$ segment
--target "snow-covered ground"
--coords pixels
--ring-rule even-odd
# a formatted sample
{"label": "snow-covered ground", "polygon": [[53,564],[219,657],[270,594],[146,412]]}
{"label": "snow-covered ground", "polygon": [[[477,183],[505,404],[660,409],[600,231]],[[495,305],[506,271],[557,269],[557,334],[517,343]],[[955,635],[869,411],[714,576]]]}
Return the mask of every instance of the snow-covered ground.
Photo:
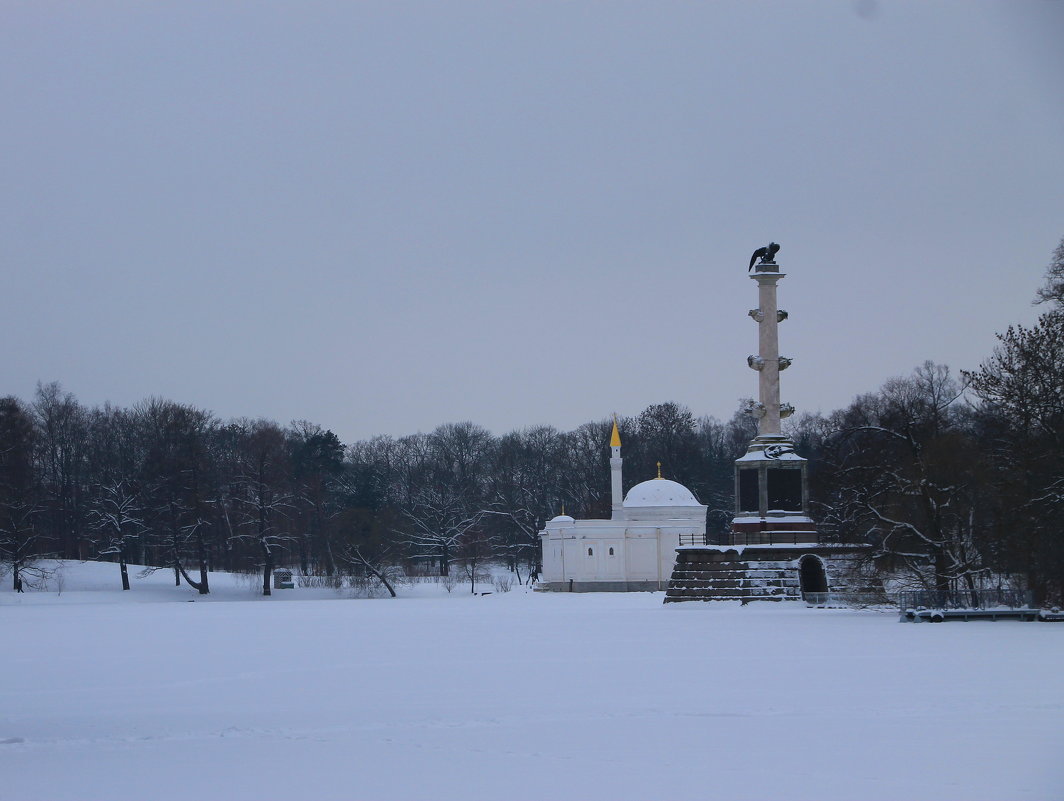
{"label": "snow-covered ground", "polygon": [[462,799],[902,799],[1044,799],[1064,797],[1064,681],[1064,624],[1002,622],[900,624],[895,613],[809,609],[793,605],[662,605],[662,594],[540,594],[522,590],[473,597],[460,585],[450,594],[433,584],[407,589],[400,599],[350,600],[330,590],[292,590],[262,600],[244,581],[213,573],[214,595],[201,600],[161,571],[122,594],[115,565],[67,565],[60,592],[0,593],[0,799]]}

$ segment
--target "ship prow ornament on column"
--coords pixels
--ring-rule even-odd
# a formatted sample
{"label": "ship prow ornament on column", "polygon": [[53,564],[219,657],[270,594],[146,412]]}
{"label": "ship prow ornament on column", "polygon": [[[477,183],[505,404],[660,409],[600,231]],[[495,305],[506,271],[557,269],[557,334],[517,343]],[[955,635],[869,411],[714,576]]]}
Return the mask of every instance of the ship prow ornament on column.
{"label": "ship prow ornament on column", "polygon": [[821,542],[809,510],[807,461],[795,452],[794,443],[782,433],[781,420],[793,414],[794,407],[780,401],[780,372],[790,366],[792,360],[779,354],[779,324],[789,316],[777,305],[777,284],[785,276],[774,259],[781,246],[772,243],[754,252],[747,271],[758,286],[758,306],[747,313],[758,325],[758,353],[747,357],[747,365],[758,373],[758,400],[749,403],[745,411],[758,420],[758,434],[735,464],[735,511],[726,545],[695,544],[679,546],[664,602],[730,600],[745,603],[756,600],[804,600],[823,603],[832,596],[867,591],[868,577],[860,575],[868,547]]}

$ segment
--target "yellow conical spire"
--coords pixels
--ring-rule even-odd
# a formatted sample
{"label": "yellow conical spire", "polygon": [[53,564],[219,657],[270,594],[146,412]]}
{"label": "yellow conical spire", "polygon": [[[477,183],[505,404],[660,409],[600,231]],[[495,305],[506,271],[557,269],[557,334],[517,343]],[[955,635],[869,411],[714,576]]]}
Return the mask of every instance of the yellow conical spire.
{"label": "yellow conical spire", "polygon": [[661,472],[661,463],[659,460],[657,463],[657,477],[655,477],[659,480],[663,478]]}
{"label": "yellow conical spire", "polygon": [[610,447],[621,447],[621,441],[618,428],[616,414],[613,415],[613,425],[610,443]]}

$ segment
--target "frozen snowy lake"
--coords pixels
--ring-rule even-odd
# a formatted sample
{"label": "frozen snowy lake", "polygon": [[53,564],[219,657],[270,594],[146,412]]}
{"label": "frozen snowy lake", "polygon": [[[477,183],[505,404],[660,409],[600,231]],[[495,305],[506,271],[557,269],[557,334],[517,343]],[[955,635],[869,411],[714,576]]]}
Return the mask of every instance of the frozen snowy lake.
{"label": "frozen snowy lake", "polygon": [[175,799],[200,798],[533,799],[1043,799],[1064,797],[1064,684],[1061,680],[1064,624],[1001,622],[900,625],[895,614],[768,605],[662,605],[662,594],[549,595],[520,591],[475,598],[460,586],[450,595],[434,585],[400,599],[346,600],[328,591],[288,591],[266,600],[219,576],[217,594],[201,601],[160,574],[121,594],[114,565],[88,565],[70,570],[63,593],[0,593],[4,656],[0,664],[0,799]]}

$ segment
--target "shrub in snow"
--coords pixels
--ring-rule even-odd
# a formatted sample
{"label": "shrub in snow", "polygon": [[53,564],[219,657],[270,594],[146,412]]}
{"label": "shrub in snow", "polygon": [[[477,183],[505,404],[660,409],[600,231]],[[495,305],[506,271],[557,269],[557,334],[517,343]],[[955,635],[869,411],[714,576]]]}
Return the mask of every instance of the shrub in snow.
{"label": "shrub in snow", "polygon": [[343,585],[344,577],[338,574],[330,576],[326,575],[300,575],[296,577],[299,588],[329,588],[339,590]]}
{"label": "shrub in snow", "polygon": [[501,592],[508,592],[511,590],[513,583],[513,577],[508,574],[497,574],[492,577],[492,583],[496,591]]}

